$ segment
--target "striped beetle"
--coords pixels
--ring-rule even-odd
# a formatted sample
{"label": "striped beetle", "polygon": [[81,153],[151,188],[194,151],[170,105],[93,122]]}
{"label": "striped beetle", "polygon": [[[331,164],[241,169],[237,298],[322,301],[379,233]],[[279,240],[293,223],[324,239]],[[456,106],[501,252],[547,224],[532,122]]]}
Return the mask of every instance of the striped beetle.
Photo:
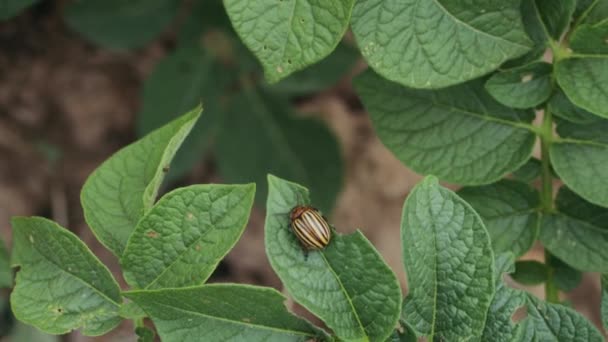
{"label": "striped beetle", "polygon": [[326,220],[317,209],[309,206],[296,206],[291,210],[290,217],[292,229],[298,239],[307,250],[316,249],[322,249],[330,242],[331,236],[331,231],[329,225]]}

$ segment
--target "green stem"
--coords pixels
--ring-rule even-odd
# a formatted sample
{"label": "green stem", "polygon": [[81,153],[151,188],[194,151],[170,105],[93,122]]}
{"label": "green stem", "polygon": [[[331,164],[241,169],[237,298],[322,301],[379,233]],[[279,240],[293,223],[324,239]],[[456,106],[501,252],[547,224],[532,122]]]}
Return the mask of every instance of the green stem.
{"label": "green stem", "polygon": [[134,319],[134,324],[136,328],[139,328],[144,327],[144,318],[136,318],[138,319]]}
{"label": "green stem", "polygon": [[[552,124],[552,113],[545,106],[543,122],[541,128],[541,133],[540,137],[541,141],[541,162],[542,168],[541,179],[542,183],[541,194],[541,202],[543,213],[547,214],[553,212],[553,183],[549,150],[552,142],[553,129]],[[549,251],[545,250],[545,263],[548,268],[547,280],[545,286],[546,299],[548,302],[557,303],[559,302],[559,293],[554,281],[554,271],[551,265],[551,259],[552,257]]]}

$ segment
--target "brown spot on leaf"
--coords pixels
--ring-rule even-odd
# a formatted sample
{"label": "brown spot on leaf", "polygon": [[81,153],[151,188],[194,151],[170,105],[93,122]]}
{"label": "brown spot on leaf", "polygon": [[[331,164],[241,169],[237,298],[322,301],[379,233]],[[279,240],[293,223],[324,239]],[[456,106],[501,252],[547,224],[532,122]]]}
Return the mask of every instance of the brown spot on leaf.
{"label": "brown spot on leaf", "polygon": [[189,220],[191,220],[195,217],[194,216],[193,214],[189,212],[189,213],[186,214],[186,218]]}
{"label": "brown spot on leaf", "polygon": [[149,231],[146,233],[146,237],[147,236],[151,238],[156,238],[160,235],[155,231]]}

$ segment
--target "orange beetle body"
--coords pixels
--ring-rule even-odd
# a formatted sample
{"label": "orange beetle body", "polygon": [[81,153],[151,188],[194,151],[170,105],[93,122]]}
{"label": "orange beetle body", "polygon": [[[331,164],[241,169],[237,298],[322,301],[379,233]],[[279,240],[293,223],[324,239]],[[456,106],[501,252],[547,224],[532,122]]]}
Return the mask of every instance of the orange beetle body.
{"label": "orange beetle body", "polygon": [[328,223],[318,210],[309,206],[297,206],[292,209],[290,213],[291,227],[301,244],[307,249],[323,249],[330,242],[331,236],[331,231]]}

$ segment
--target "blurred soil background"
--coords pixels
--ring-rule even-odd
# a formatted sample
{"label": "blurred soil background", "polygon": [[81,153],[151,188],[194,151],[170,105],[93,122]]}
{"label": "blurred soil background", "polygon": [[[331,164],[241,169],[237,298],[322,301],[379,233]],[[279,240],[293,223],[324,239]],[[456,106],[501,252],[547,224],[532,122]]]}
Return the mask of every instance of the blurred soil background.
{"label": "blurred soil background", "polygon": [[[61,16],[62,1],[43,1],[0,26],[0,232],[4,240],[11,246],[10,217],[36,215],[52,218],[79,235],[109,268],[124,287],[116,258],[98,243],[84,222],[79,194],[86,177],[111,154],[136,139],[135,126],[136,114],[139,110],[142,84],[157,62],[174,48],[175,37],[170,29],[145,48],[127,52],[111,52],[88,42],[66,27]],[[294,103],[302,113],[314,113],[327,123],[339,140],[345,164],[345,181],[335,209],[330,219],[340,232],[346,233],[360,228],[379,250],[406,288],[399,241],[399,226],[402,204],[409,191],[421,177],[408,169],[391,155],[374,134],[369,120],[350,86],[352,74],[324,92],[298,100]],[[280,282],[271,269],[264,252],[263,235],[264,209],[257,205],[241,240],[220,265],[210,281],[249,283],[272,286],[282,291]],[[582,284],[567,296],[574,307],[599,326],[599,284],[597,275],[585,275]],[[174,187],[196,183],[223,182],[211,156],[199,163],[185,178],[165,187],[165,191]],[[75,333],[62,337],[62,341],[135,341],[131,324],[126,323],[105,337],[87,338]],[[542,252],[537,247],[524,259],[542,259]],[[531,291],[542,296],[543,287],[534,287]],[[294,311],[302,313],[302,309],[295,307]]]}

